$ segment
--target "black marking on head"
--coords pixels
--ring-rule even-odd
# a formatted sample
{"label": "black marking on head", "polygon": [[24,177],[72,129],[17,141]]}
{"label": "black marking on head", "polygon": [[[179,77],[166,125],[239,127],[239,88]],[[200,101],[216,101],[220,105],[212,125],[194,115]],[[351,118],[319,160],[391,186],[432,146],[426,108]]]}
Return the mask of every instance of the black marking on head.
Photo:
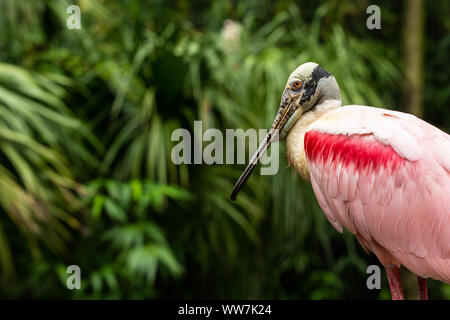
{"label": "black marking on head", "polygon": [[331,74],[319,66],[316,66],[313,71],[311,75],[312,79],[317,82],[322,78],[327,78],[331,76]]}
{"label": "black marking on head", "polygon": [[313,71],[311,75],[311,79],[305,83],[304,88],[305,91],[300,101],[300,104],[304,104],[304,103],[309,101],[315,93],[317,86],[318,83],[321,78],[327,78],[331,76],[333,76],[325,70],[319,66],[316,66]]}

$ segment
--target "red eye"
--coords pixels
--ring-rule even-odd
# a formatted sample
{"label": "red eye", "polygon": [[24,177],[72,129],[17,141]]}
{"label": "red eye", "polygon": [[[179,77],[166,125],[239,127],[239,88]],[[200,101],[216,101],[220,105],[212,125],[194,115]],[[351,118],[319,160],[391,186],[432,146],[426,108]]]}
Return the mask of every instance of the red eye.
{"label": "red eye", "polygon": [[296,88],[300,88],[302,83],[301,81],[296,81],[293,83],[293,87]]}

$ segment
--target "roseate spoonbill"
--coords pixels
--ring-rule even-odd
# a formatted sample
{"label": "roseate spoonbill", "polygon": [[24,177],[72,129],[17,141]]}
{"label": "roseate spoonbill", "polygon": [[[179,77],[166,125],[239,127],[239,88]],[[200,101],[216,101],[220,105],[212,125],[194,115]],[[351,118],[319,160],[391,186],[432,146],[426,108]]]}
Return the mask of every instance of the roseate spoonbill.
{"label": "roseate spoonbill", "polygon": [[273,141],[286,139],[289,162],[293,165],[303,179],[310,180],[318,202],[330,223],[340,232],[345,228],[356,236],[363,248],[374,253],[385,268],[390,286],[392,299],[404,299],[398,268],[402,265],[417,275],[419,299],[428,299],[426,279],[430,278],[450,283],[450,135],[410,114],[366,106],[350,105],[341,107],[340,91],[335,78],[316,63],[309,62],[299,66],[289,77],[272,127],[236,184],[230,197],[233,201],[255,167],[257,162]]}

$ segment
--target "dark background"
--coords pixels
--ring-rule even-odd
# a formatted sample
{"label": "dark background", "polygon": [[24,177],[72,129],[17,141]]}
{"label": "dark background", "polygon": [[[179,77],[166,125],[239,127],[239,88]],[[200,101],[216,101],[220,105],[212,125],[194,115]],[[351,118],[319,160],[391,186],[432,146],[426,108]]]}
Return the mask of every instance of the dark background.
{"label": "dark background", "polygon": [[[367,255],[348,231],[342,235],[332,228],[318,206],[311,187],[287,166],[284,143],[280,145],[281,169],[277,176],[252,176],[235,204],[228,199],[234,183],[243,169],[243,165],[174,165],[170,159],[172,147],[171,132],[178,127],[192,129],[194,120],[202,120],[205,128],[268,128],[272,122],[288,75],[301,63],[313,60],[337,77],[344,104],[371,105],[414,113],[449,133],[450,129],[448,55],[450,44],[449,1],[396,1],[334,0],[312,1],[239,1],[35,0],[0,0],[0,298],[123,299],[191,298],[268,299],[386,299],[390,297],[384,271],[381,290],[366,289],[366,267],[378,263],[374,255]],[[66,289],[66,267],[72,263],[81,266],[82,290]],[[73,3],[81,7],[82,30],[68,30],[66,8]],[[381,30],[368,30],[366,8],[373,3],[381,8]],[[450,286],[430,280],[430,298],[450,299]],[[416,298],[415,278],[405,271],[404,282],[408,298]]]}

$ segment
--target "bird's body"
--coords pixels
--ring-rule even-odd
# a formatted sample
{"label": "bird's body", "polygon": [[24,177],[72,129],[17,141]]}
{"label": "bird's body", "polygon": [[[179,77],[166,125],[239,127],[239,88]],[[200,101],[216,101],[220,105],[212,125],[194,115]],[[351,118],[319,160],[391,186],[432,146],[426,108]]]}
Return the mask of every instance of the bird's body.
{"label": "bird's body", "polygon": [[345,228],[357,237],[362,246],[376,254],[383,265],[403,265],[421,278],[431,278],[450,283],[450,136],[425,122],[411,115],[394,111],[362,106],[346,106],[327,112],[305,128],[299,121],[287,135],[287,147],[289,160],[303,177],[310,180],[319,204],[332,225],[340,232]]}
{"label": "bird's body", "polygon": [[303,179],[310,180],[319,204],[331,224],[340,232],[345,229],[354,234],[365,249],[374,253],[386,269],[393,299],[404,299],[398,270],[402,265],[418,276],[419,298],[427,300],[426,277],[450,283],[450,136],[437,128],[410,114],[366,106],[341,106],[339,87],[334,77],[315,63],[310,62],[301,65],[290,75],[272,128],[236,184],[231,196],[233,200],[251,173],[257,161],[278,135],[282,139],[286,139],[289,163],[293,165]]}

